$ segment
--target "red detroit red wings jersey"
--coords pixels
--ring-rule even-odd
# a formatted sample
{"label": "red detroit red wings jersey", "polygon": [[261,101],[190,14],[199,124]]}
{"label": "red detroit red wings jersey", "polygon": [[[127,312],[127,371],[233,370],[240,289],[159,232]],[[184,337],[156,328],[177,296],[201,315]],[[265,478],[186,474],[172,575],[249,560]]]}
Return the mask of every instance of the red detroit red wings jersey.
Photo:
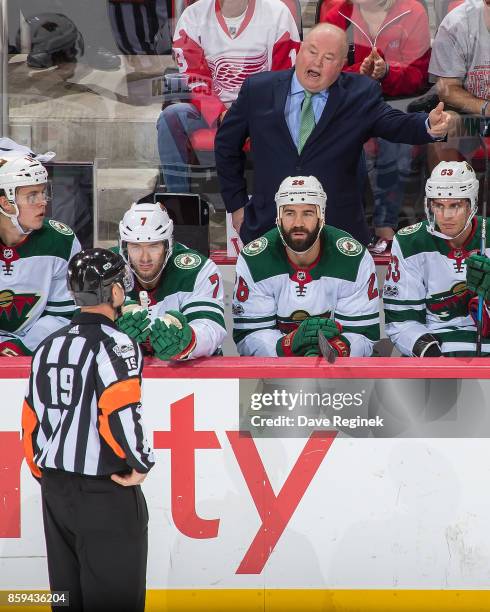
{"label": "red detroit red wings jersey", "polygon": [[235,36],[231,37],[222,14],[218,0],[198,0],[183,12],[176,27],[173,45],[174,56],[181,72],[189,75],[189,85],[193,93],[192,101],[210,124],[234,101],[245,78],[261,71],[286,69],[293,66],[300,42],[297,27],[291,12],[281,0],[250,0],[243,20]]}

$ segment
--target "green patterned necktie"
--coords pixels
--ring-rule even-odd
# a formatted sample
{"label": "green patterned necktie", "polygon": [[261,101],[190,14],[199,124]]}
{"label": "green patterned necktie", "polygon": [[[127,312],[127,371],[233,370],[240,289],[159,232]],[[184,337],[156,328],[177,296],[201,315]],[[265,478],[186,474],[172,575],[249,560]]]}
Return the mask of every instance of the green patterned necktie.
{"label": "green patterned necktie", "polygon": [[298,146],[298,152],[301,154],[303,148],[307,140],[311,134],[316,124],[315,119],[312,101],[313,94],[310,92],[305,90],[304,95],[304,99],[301,111],[300,122]]}

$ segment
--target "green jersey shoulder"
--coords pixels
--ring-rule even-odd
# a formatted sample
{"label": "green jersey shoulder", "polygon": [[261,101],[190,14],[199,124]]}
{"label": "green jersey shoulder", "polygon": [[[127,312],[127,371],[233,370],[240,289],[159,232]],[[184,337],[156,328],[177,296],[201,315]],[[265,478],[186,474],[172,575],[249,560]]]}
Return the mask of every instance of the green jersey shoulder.
{"label": "green jersey shoulder", "polygon": [[[446,254],[450,251],[450,247],[447,241],[440,237],[435,236],[428,231],[429,225],[427,221],[423,221],[403,228],[397,232],[396,237],[402,253],[405,259],[422,253],[435,252]],[[469,251],[480,248],[481,228],[481,217],[476,217],[476,226],[469,240],[465,245],[465,249]],[[490,243],[490,236],[487,236],[487,247]]]}
{"label": "green jersey shoulder", "polygon": [[195,250],[189,248],[181,243],[175,242],[173,248],[172,254],[165,268],[163,282],[165,285],[166,293],[171,293],[175,291],[188,292],[193,291],[197,277],[209,260],[207,257]]}
{"label": "green jersey shoulder", "polygon": [[[314,270],[321,274],[348,280],[355,280],[360,264],[366,249],[348,233],[330,226],[325,226],[321,232],[322,247],[318,265],[314,266]],[[288,259],[278,228],[274,228],[259,238],[247,244],[243,249],[241,254],[246,263],[255,282],[282,274],[289,273],[291,269],[291,264]],[[313,269],[311,274],[315,277]]]}
{"label": "green jersey shoulder", "polygon": [[51,219],[44,221],[43,226],[38,230],[33,231],[29,236],[28,239],[17,247],[18,252],[20,257],[24,258],[38,256],[48,256],[59,257],[68,261],[70,258],[75,235],[72,229],[67,225],[61,222]]}

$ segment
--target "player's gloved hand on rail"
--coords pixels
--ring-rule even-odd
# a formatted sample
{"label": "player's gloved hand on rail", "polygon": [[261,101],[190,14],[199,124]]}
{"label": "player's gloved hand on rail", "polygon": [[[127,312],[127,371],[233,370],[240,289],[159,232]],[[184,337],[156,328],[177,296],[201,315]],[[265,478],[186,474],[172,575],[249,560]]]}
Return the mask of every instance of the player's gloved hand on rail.
{"label": "player's gloved hand on rail", "polygon": [[418,357],[441,357],[443,356],[439,342],[437,338],[431,334],[427,333],[428,334],[424,334],[417,339],[412,349],[413,356]]}
{"label": "player's gloved hand on rail", "polygon": [[[482,336],[486,338],[490,337],[490,315],[489,304],[485,301],[483,305],[482,320]],[[476,327],[478,324],[478,315],[479,297],[475,296],[469,301],[468,307],[468,311],[473,320]]]}
{"label": "player's gloved hand on rail", "polygon": [[135,302],[128,302],[122,306],[122,314],[116,321],[118,328],[139,343],[145,342],[150,332],[151,325],[151,321],[148,315],[148,310],[143,308]]}
{"label": "player's gloved hand on rail", "polygon": [[194,331],[187,321],[185,316],[181,313],[177,311],[169,310],[164,316],[156,319],[151,327],[150,342],[157,358],[164,360],[182,360],[188,358],[190,354],[196,345],[196,339]]}
{"label": "player's gloved hand on rail", "polygon": [[481,296],[486,300],[490,300],[490,259],[484,256],[474,254],[466,259],[467,274],[466,281],[468,288],[479,296]]}
{"label": "player's gloved hand on rail", "polygon": [[312,354],[312,350],[318,350],[318,330],[327,324],[328,319],[317,317],[313,317],[303,320],[296,329],[279,339],[276,344],[277,356],[303,356],[307,353]]}
{"label": "player's gloved hand on rail", "polygon": [[8,357],[27,356],[31,356],[32,352],[19,340],[13,338],[6,341],[0,343],[0,357]]}
{"label": "player's gloved hand on rail", "polygon": [[341,331],[341,326],[330,319],[318,317],[313,317],[303,320],[297,329],[279,339],[276,345],[277,356],[304,356],[319,355],[318,338],[318,334],[321,329],[328,342],[338,337]]}

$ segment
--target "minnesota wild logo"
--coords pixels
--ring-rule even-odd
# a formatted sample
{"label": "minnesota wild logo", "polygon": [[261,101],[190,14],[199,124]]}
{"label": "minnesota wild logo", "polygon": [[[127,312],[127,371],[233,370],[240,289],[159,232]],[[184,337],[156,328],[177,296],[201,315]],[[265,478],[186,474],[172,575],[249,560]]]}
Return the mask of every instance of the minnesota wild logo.
{"label": "minnesota wild logo", "polygon": [[345,255],[350,256],[356,256],[362,252],[362,245],[358,241],[353,238],[344,237],[337,240],[336,245],[339,251]]}
{"label": "minnesota wild logo", "polygon": [[253,256],[257,255],[264,251],[268,244],[268,240],[264,237],[261,237],[255,240],[254,240],[246,245],[243,250],[246,255]]}
{"label": "minnesota wild logo", "polygon": [[277,325],[278,329],[284,333],[288,333],[298,328],[302,321],[309,318],[313,316],[324,318],[330,318],[330,311],[318,314],[312,315],[306,310],[299,309],[294,311],[286,318],[277,317]]}
{"label": "minnesota wild logo", "polygon": [[0,291],[0,328],[6,331],[12,332],[17,330],[29,317],[32,310],[40,299],[40,295],[33,293],[16,293],[9,289]]}
{"label": "minnesota wild logo", "polygon": [[49,225],[54,229],[60,233],[64,235],[71,235],[73,234],[73,230],[65,224],[61,222],[51,219],[49,221]]}
{"label": "minnesota wild logo", "polygon": [[461,281],[453,285],[449,291],[434,295],[427,300],[427,308],[430,312],[439,317],[440,321],[447,321],[459,317],[464,317],[468,315],[468,305],[471,298],[472,294],[468,289],[465,282]]}
{"label": "minnesota wild logo", "polygon": [[417,231],[422,227],[422,223],[420,222],[415,224],[414,224],[401,229],[398,232],[399,235],[409,235],[416,232]]}
{"label": "minnesota wild logo", "polygon": [[201,263],[201,257],[194,253],[183,253],[174,258],[174,262],[177,267],[181,269],[192,269],[198,267]]}

